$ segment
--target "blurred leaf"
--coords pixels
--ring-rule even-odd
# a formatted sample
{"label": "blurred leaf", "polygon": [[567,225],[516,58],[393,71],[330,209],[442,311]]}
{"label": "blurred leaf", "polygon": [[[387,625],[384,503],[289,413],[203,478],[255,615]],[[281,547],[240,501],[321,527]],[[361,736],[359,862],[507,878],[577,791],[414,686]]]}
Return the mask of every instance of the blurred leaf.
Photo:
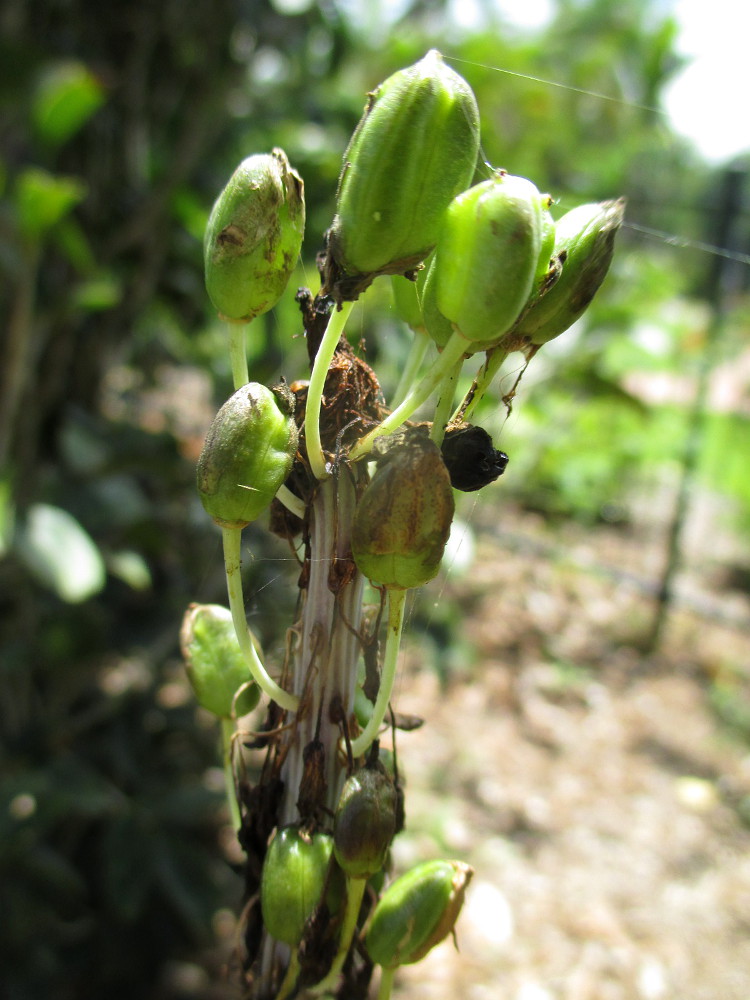
{"label": "blurred leaf", "polygon": [[134,590],[139,591],[148,590],[152,585],[152,577],[147,563],[139,553],[131,550],[124,550],[110,555],[107,560],[107,568],[111,574],[121,580]]}
{"label": "blurred leaf", "polygon": [[55,229],[53,238],[55,244],[70,263],[82,274],[92,274],[96,271],[97,265],[95,255],[88,238],[82,228],[74,217],[68,216],[59,223]]}
{"label": "blurred leaf", "polygon": [[86,196],[86,186],[82,181],[72,177],[57,177],[39,168],[29,167],[18,176],[15,187],[15,200],[20,228],[23,234],[33,242],[37,242]]}
{"label": "blurred leaf", "polygon": [[72,301],[75,306],[89,312],[105,311],[114,307],[119,303],[122,297],[122,287],[119,281],[111,274],[103,273],[95,277],[83,282],[75,288],[72,294]]}
{"label": "blurred leaf", "polygon": [[105,568],[99,549],[88,534],[71,514],[57,507],[40,503],[31,506],[19,541],[20,554],[28,568],[40,582],[54,590],[61,599],[69,603],[82,602],[103,588],[105,581]]}
{"label": "blurred leaf", "polygon": [[39,82],[32,106],[31,117],[36,132],[44,142],[59,146],[77,132],[105,100],[104,90],[101,84],[85,65],[76,61],[67,61],[52,65],[44,71]]}
{"label": "blurred leaf", "polygon": [[10,478],[4,476],[0,481],[0,559],[6,554],[10,546],[15,520],[15,513]]}

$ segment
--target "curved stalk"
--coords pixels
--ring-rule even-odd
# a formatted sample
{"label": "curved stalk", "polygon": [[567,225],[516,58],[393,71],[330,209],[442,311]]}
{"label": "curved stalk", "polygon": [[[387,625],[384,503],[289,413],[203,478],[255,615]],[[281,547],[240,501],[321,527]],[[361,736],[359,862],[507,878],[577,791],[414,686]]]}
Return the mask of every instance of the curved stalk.
{"label": "curved stalk", "polygon": [[406,363],[400,378],[391,403],[394,408],[398,406],[406,396],[412,383],[415,379],[420,368],[430,342],[429,336],[424,332],[414,331],[414,334]]}
{"label": "curved stalk", "polygon": [[486,354],[485,361],[476,376],[469,400],[464,402],[454,414],[452,420],[468,421],[474,410],[483,397],[489,386],[510,352],[496,348]]}
{"label": "curved stalk", "polygon": [[356,461],[370,452],[374,441],[377,437],[395,431],[423,404],[464,355],[467,347],[467,340],[455,331],[442,352],[419,382],[409,393],[400,405],[394,410],[378,425],[361,439],[351,450],[349,455],[350,461]]}
{"label": "curved stalk", "polygon": [[293,992],[300,970],[300,964],[297,951],[295,949],[291,955],[290,961],[285,975],[275,999],[276,1000],[285,1000]]}
{"label": "curved stalk", "polygon": [[247,384],[249,379],[245,342],[245,334],[249,323],[226,320],[229,340],[229,350],[234,388],[236,390]]}
{"label": "curved stalk", "polygon": [[352,308],[353,302],[344,302],[339,310],[334,307],[316,355],[308,388],[304,426],[307,455],[311,470],[316,479],[321,480],[327,477],[326,465],[320,438],[320,412],[326,376],[336,348]]}
{"label": "curved stalk", "polygon": [[328,973],[325,977],[313,990],[314,995],[320,995],[335,988],[336,981],[343,968],[355,931],[363,897],[367,884],[367,879],[363,878],[356,879],[347,877],[346,883],[347,891],[345,909],[341,930],[338,950]]}
{"label": "curved stalk", "polygon": [[276,498],[292,513],[301,519],[304,519],[306,508],[304,502],[294,494],[283,484],[276,493]]}
{"label": "curved stalk", "polygon": [[352,755],[356,758],[365,753],[377,735],[386,713],[393,688],[404,617],[405,602],[407,591],[399,589],[390,589],[388,593],[388,611],[387,634],[383,664],[378,693],[371,717],[362,733],[351,742]]}
{"label": "curved stalk", "polygon": [[430,438],[439,448],[442,444],[455,393],[455,388],[462,365],[462,359],[459,360],[445,377],[440,387],[438,402],[433,420]]}
{"label": "curved stalk", "polygon": [[232,750],[234,731],[234,722],[229,719],[221,719],[223,766],[227,799],[233,829],[239,832],[241,825],[241,816],[237,798],[232,759]]}
{"label": "curved stalk", "polygon": [[279,686],[267,673],[252,642],[245,617],[241,575],[241,529],[222,528],[222,532],[226,578],[230,609],[239,645],[254,679],[265,693],[283,708],[295,712],[299,703],[299,699]]}

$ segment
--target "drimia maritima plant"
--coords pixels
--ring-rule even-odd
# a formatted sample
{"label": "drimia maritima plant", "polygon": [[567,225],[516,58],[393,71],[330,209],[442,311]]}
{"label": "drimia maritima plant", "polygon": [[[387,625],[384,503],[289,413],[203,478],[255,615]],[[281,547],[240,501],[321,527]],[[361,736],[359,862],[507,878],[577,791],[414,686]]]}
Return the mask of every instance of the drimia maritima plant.
{"label": "drimia maritima plant", "polygon": [[[205,237],[206,285],[211,301],[227,325],[235,392],[220,409],[207,436],[197,473],[199,497],[223,534],[229,608],[193,604],[183,621],[182,647],[196,699],[222,720],[228,795],[232,819],[247,858],[241,958],[246,996],[260,1000],[306,997],[365,998],[375,977],[379,1000],[387,1000],[397,967],[417,961],[453,930],[472,871],[460,860],[429,860],[389,883],[389,846],[405,821],[395,750],[380,749],[380,738],[409,725],[390,709],[407,592],[432,580],[439,568],[454,514],[454,490],[480,490],[501,475],[508,459],[470,419],[510,351],[520,351],[528,364],[539,349],[580,317],[607,273],[623,211],[622,201],[583,205],[554,221],[552,198],[527,179],[496,169],[474,184],[479,152],[479,114],[473,91],[433,50],[420,61],[390,77],[371,93],[345,154],[336,197],[336,211],[320,258],[320,291],[298,290],[311,367],[309,378],[267,387],[249,380],[245,349],[246,327],[280,298],[300,253],[304,227],[304,184],[280,149],[242,161],[213,207]],[[270,507],[270,530],[288,539],[300,563],[298,616],[289,629],[284,662],[268,664],[246,623],[241,576],[241,530]],[[376,279],[392,281],[395,311],[413,331],[412,349],[394,398],[385,401],[374,371],[354,353],[343,334],[352,305]],[[263,731],[243,738],[267,753],[258,783],[250,785],[236,749],[236,720],[263,699],[268,705]],[[476,354],[482,357],[464,400],[453,399],[460,371]],[[381,597],[375,606],[363,604],[367,581]],[[412,420],[420,407],[432,420]]]}

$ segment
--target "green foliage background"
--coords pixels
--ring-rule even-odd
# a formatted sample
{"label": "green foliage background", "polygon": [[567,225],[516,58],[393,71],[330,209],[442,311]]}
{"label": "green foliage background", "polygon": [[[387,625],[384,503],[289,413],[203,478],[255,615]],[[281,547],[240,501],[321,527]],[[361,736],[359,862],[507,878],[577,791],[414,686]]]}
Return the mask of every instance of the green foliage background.
{"label": "green foliage background", "polygon": [[[484,155],[490,163],[528,176],[559,199],[559,211],[588,200],[627,195],[629,221],[690,240],[711,238],[717,181],[668,130],[658,107],[663,87],[677,67],[674,23],[645,0],[558,0],[554,22],[536,35],[516,33],[490,14],[477,31],[459,31],[442,0],[405,0],[397,17],[375,3],[274,4],[263,0],[219,0],[210,4],[132,2],[103,8],[86,0],[11,0],[3,6],[0,58],[0,272],[3,288],[2,464],[0,484],[0,909],[0,961],[8,1000],[210,996],[212,914],[239,901],[241,885],[217,847],[220,795],[211,779],[218,733],[184,698],[176,639],[179,619],[190,600],[224,600],[218,537],[193,496],[194,463],[210,414],[231,389],[221,330],[210,313],[202,284],[201,235],[213,199],[241,157],[280,144],[306,181],[308,236],[298,284],[314,283],[314,257],[331,218],[341,155],[371,86],[436,45],[473,85],[482,113]],[[685,406],[651,407],[622,388],[631,372],[691,373],[700,365],[706,343],[705,254],[672,247],[625,228],[609,283],[580,329],[570,332],[523,385],[523,403],[508,424],[498,399],[481,416],[512,457],[506,488],[518,499],[552,513],[594,521],[613,508],[626,513],[631,491],[681,454],[685,432]],[[250,362],[254,379],[304,375],[304,351],[292,288],[274,313],[254,325]],[[286,553],[257,532],[247,588],[262,641],[277,644],[293,610],[294,588],[275,586]],[[702,473],[714,486],[748,502],[748,482],[739,463],[748,419],[729,413],[711,419]],[[394,383],[408,341],[392,322],[386,287],[370,297],[357,319],[385,388]],[[743,347],[742,297],[720,349],[729,358]],[[181,988],[169,969],[200,957],[210,974]]]}

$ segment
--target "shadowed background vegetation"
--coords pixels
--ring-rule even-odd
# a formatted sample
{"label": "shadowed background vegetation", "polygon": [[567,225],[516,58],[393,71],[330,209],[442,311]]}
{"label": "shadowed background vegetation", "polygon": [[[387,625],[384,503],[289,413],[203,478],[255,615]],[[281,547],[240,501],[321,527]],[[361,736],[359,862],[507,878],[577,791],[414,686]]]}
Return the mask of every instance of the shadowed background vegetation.
{"label": "shadowed background vegetation", "polygon": [[[297,284],[315,284],[314,258],[330,220],[342,152],[370,88],[435,45],[469,81],[478,96],[485,159],[531,178],[559,200],[559,212],[585,201],[627,195],[629,228],[622,230],[612,276],[584,322],[541,355],[522,385],[522,401],[510,422],[497,398],[479,413],[512,460],[503,484],[508,496],[553,518],[627,522],[633,499],[674,480],[689,440],[693,440],[693,477],[728,499],[734,531],[748,531],[747,413],[730,406],[689,421],[695,382],[684,380],[741,354],[745,338],[747,267],[644,235],[643,228],[747,250],[743,170],[719,178],[670,133],[658,102],[676,68],[675,24],[642,0],[559,0],[553,23],[533,35],[515,32],[489,14],[481,29],[459,31],[442,1],[403,2],[397,18],[375,3],[295,4],[221,0],[208,4],[132,2],[104,7],[86,0],[8,0],[0,14],[0,276],[3,288],[0,387],[0,961],[8,1000],[220,996],[212,948],[223,908],[236,908],[241,884],[219,846],[222,801],[215,730],[187,698],[177,646],[178,623],[189,601],[224,600],[219,538],[194,496],[194,464],[212,413],[232,388],[222,335],[203,290],[201,237],[211,203],[240,158],[281,145],[306,182],[308,233]],[[254,557],[247,573],[252,620],[266,646],[278,647],[294,608],[293,576],[279,580],[287,553],[259,531],[248,533]],[[252,327],[250,372],[257,381],[306,373],[293,282],[280,306]],[[369,297],[355,323],[386,389],[394,384],[408,341],[392,320],[386,283]],[[647,377],[663,376],[675,390],[660,399],[633,390]],[[728,183],[735,183],[732,226],[724,210]],[[448,630],[434,639],[439,648],[461,639]]]}

